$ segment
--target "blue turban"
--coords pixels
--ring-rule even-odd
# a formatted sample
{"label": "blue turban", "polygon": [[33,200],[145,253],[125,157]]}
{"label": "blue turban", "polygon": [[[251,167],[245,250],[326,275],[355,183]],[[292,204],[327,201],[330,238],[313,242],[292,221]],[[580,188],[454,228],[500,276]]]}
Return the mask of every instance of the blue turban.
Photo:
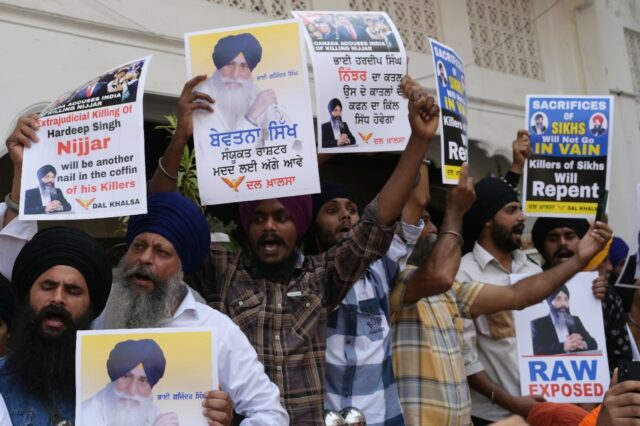
{"label": "blue turban", "polygon": [[163,192],[152,195],[147,201],[148,213],[130,217],[128,225],[126,239],[127,245],[131,244],[137,235],[147,232],[160,235],[168,240],[173,246],[181,260],[183,271],[188,274],[195,272],[201,265],[208,253],[210,246],[210,232],[207,222],[199,208],[193,201],[175,192]]}
{"label": "blue turban", "polygon": [[51,165],[47,165],[40,167],[37,171],[37,176],[39,180],[41,179],[50,172],[51,172],[55,175],[57,175],[56,169]]}
{"label": "blue turban", "polygon": [[329,113],[332,113],[336,106],[340,106],[341,110],[342,109],[342,105],[340,100],[336,98],[333,99],[328,102],[328,109]]}
{"label": "blue turban", "polygon": [[613,267],[614,268],[618,266],[622,261],[626,260],[629,252],[629,248],[625,241],[619,237],[614,237],[609,250],[609,259]]}
{"label": "blue turban", "polygon": [[242,53],[251,71],[255,68],[260,61],[262,56],[262,47],[256,38],[251,33],[243,33],[238,35],[233,35],[227,36],[219,40],[215,47],[212,55],[213,61],[217,69],[219,69],[228,64],[238,55]]}
{"label": "blue turban", "polygon": [[112,382],[125,375],[135,368],[138,364],[142,364],[144,370],[148,381],[152,388],[163,377],[166,365],[166,360],[162,351],[158,344],[153,339],[144,339],[140,340],[129,340],[117,343],[109,355],[107,362],[107,371]]}
{"label": "blue turban", "polygon": [[548,296],[547,296],[546,300],[549,305],[551,305],[551,304],[557,295],[561,292],[565,293],[568,298],[570,298],[570,293],[567,287],[563,284],[562,286],[557,289]]}

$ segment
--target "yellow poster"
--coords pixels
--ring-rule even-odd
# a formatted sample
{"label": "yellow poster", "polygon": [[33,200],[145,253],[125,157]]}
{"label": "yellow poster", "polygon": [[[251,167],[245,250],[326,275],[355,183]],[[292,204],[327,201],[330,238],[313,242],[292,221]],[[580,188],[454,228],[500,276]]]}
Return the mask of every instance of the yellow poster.
{"label": "yellow poster", "polygon": [[206,425],[207,421],[202,413],[202,404],[205,392],[217,389],[217,370],[213,356],[213,337],[210,330],[194,328],[78,331],[76,358],[76,425],[96,426],[112,424],[145,425],[163,420],[169,424],[192,425]]}

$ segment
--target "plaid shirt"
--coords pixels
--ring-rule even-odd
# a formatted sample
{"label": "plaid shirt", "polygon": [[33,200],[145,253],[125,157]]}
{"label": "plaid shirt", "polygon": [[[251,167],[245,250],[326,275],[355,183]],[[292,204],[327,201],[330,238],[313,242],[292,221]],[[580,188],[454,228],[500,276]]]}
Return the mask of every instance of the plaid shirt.
{"label": "plaid shirt", "polygon": [[466,283],[462,285],[455,280],[450,290],[442,294],[421,299],[417,304],[403,306],[404,291],[417,267],[408,266],[400,275],[390,298],[393,330],[393,364],[400,399],[403,408],[406,425],[413,426],[429,425],[438,426],[457,426],[470,424],[471,403],[462,353],[463,317],[469,318],[469,310],[483,286],[479,283]]}
{"label": "plaid shirt", "polygon": [[329,314],[326,364],[327,372],[325,387],[325,408],[337,411],[350,406],[358,408],[364,413],[369,426],[381,426],[404,425],[392,364],[389,306],[389,292],[395,282],[400,271],[404,266],[423,227],[423,223],[417,226],[402,223],[402,232],[396,234],[388,251],[383,258],[372,263],[362,277],[358,280],[338,307]]}
{"label": "plaid shirt", "polygon": [[340,303],[356,280],[362,275],[370,263],[385,254],[392,240],[394,227],[383,226],[377,214],[378,204],[377,197],[364,211],[361,221],[351,230],[349,237],[342,240],[328,251],[319,255],[304,258],[300,255],[293,273],[287,282],[275,282],[264,279],[254,278],[254,267],[249,257],[224,251],[213,251],[195,280],[195,286],[212,306],[230,316],[247,336],[265,367],[266,373],[279,388],[283,403],[289,413],[293,425],[323,425],[323,382],[325,375],[325,361],[327,313]]}

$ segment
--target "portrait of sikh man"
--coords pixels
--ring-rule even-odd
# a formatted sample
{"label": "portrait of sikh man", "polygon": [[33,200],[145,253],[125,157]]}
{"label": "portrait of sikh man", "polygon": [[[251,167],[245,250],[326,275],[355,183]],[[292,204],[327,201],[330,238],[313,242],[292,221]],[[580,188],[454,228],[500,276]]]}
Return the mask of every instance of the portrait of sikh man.
{"label": "portrait of sikh man", "polygon": [[217,133],[258,128],[262,128],[262,137],[268,137],[269,133],[267,129],[271,121],[280,122],[287,119],[273,89],[262,90],[253,82],[253,71],[262,59],[262,46],[252,34],[244,33],[236,35],[230,35],[219,40],[213,49],[212,58],[216,69],[211,76],[196,87],[195,91],[201,92],[210,96],[215,100],[214,113],[194,113],[194,133],[198,133],[200,141],[209,141],[211,129]]}
{"label": "portrait of sikh man", "polygon": [[117,343],[109,355],[106,365],[108,374],[111,380],[105,387],[92,397],[82,403],[82,424],[90,424],[95,426],[128,425],[142,426],[151,425],[177,425],[179,420],[175,412],[161,413],[158,407],[153,403],[154,399],[152,389],[164,375],[166,366],[166,359],[159,345],[152,339],[128,340]]}
{"label": "portrait of sikh man", "polygon": [[36,173],[39,184],[37,188],[28,189],[25,193],[25,214],[38,214],[62,212],[66,212],[71,210],[71,206],[65,199],[61,189],[55,187],[57,172],[55,168],[51,165],[44,165],[38,169]]}

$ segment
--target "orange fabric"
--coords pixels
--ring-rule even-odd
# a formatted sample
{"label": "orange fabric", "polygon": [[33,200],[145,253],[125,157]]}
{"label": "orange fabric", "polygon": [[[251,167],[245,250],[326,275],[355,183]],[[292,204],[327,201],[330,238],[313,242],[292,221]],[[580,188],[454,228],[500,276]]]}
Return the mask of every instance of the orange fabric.
{"label": "orange fabric", "polygon": [[573,404],[559,403],[544,402],[535,405],[531,410],[528,417],[528,421],[531,426],[577,426],[589,413],[585,410]]}
{"label": "orange fabric", "polygon": [[597,419],[602,405],[598,405],[595,409],[590,412],[579,424],[579,426],[595,426],[597,422]]}

